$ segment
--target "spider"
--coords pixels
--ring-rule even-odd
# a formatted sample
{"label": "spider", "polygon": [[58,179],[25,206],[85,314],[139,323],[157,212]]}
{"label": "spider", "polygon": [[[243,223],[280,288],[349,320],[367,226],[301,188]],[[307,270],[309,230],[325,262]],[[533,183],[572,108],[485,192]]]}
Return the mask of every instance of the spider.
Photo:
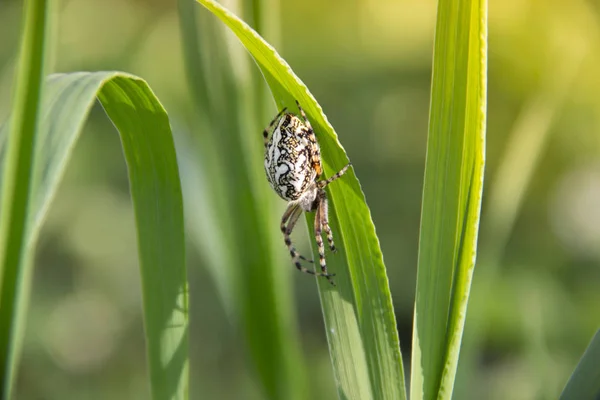
{"label": "spider", "polygon": [[[332,252],[336,251],[328,218],[328,203],[325,187],[345,173],[351,164],[347,164],[338,172],[326,180],[317,180],[323,173],[319,146],[311,125],[298,101],[296,102],[301,117],[288,112],[286,108],[282,109],[263,132],[265,149],[264,165],[269,184],[282,199],[288,201],[288,205],[282,217],[280,227],[293,262],[297,269],[305,273],[324,277],[335,287],[335,282],[331,279],[335,274],[328,273],[325,258],[325,250],[322,237],[322,230],[326,233],[329,246]],[[290,236],[292,231],[303,211],[308,212],[315,211],[314,232],[318,248],[321,273],[310,270],[301,265],[300,259],[309,262],[313,262],[298,253],[292,243]]]}

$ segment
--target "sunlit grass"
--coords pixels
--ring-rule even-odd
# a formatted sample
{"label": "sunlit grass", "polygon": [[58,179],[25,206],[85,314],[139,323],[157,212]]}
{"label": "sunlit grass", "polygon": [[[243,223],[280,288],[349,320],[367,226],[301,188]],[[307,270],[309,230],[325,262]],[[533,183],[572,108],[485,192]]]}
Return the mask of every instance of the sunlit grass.
{"label": "sunlit grass", "polygon": [[412,353],[411,399],[450,399],[452,395],[473,272],[475,265],[484,173],[487,89],[487,1],[450,1],[441,0],[438,4],[427,153],[422,211]]}
{"label": "sunlit grass", "polygon": [[[314,392],[314,365],[305,365],[301,351],[292,296],[292,279],[311,279],[297,275],[286,256],[273,211],[276,198],[263,177],[260,131],[276,111],[286,106],[295,111],[294,100],[299,99],[313,123],[323,151],[326,177],[349,161],[334,129],[311,93],[276,51],[238,18],[210,0],[199,0],[232,29],[256,60],[273,95],[262,92],[263,79],[240,47],[225,41],[219,21],[201,9],[199,25],[194,17],[199,8],[191,1],[180,0],[180,15],[190,89],[196,114],[189,126],[194,135],[177,150],[188,159],[178,164],[188,173],[181,179],[187,187],[187,204],[200,212],[189,218],[194,244],[200,248],[231,321],[242,332],[253,373],[266,399],[306,399],[322,395]],[[27,20],[10,125],[0,131],[0,159],[3,163],[0,244],[2,263],[0,337],[3,391],[7,398],[15,374],[32,270],[30,262],[38,232],[91,106],[97,96],[121,136],[128,167],[138,235],[150,383],[154,399],[188,398],[188,314],[181,190],[169,123],[165,110],[142,79],[122,73],[76,73],[50,77],[40,114],[43,70],[44,2],[31,1]],[[411,379],[411,399],[451,398],[475,257],[483,176],[486,106],[487,2],[440,0],[438,8],[425,183],[423,203]],[[327,255],[330,269],[337,274],[337,289],[317,280],[338,396],[344,399],[406,399],[403,368],[390,292],[379,243],[357,176],[363,177],[361,170],[352,171],[329,188],[333,232],[341,252]],[[496,234],[494,258],[505,244],[548,133],[545,119],[540,125],[527,125],[515,134],[530,147],[515,139],[500,175],[503,179],[491,201],[490,223]],[[564,391],[562,399],[591,398],[598,394],[597,334]],[[278,4],[272,1],[244,2],[240,13],[267,39],[277,21]],[[562,93],[532,99],[531,119],[555,108]],[[557,86],[565,91],[571,80],[559,79]]]}
{"label": "sunlit grass", "polygon": [[[265,82],[252,79],[254,74],[258,75],[242,47],[227,48],[223,28],[218,21],[194,2],[179,1],[188,81],[193,101],[193,107],[199,118],[190,118],[192,134],[180,148],[180,153],[189,160],[188,167],[191,171],[183,175],[187,202],[199,212],[190,221],[189,228],[195,243],[201,251],[206,261],[204,265],[210,272],[233,325],[242,332],[249,363],[266,397],[276,399],[311,399],[307,367],[301,352],[290,276],[293,272],[285,255],[273,209],[276,205],[264,176],[261,131],[272,115],[262,121],[259,117],[263,111],[262,97],[258,85]],[[193,194],[203,195],[211,207],[196,207],[197,196]]]}
{"label": "sunlit grass", "polygon": [[[130,187],[136,219],[148,357],[153,399],[186,399],[188,391],[188,320],[187,279],[185,267],[185,244],[183,228],[183,209],[177,161],[167,114],[146,83],[139,78],[126,74],[114,72],[76,73],[51,76],[46,83],[40,118],[36,131],[35,159],[32,164],[31,206],[22,227],[26,234],[23,245],[29,258],[35,246],[37,236],[90,109],[97,97],[120,134],[129,171]],[[22,324],[27,310],[27,289],[30,285],[31,266],[27,258],[17,266],[19,279],[16,283],[24,293],[3,290],[3,307],[11,305],[19,312],[1,328],[4,335]],[[4,353],[2,362],[9,367],[3,376],[5,394],[10,390],[9,379],[14,373],[19,347],[15,339],[3,343],[12,350]],[[6,139],[5,132],[0,132],[3,143]]]}
{"label": "sunlit grass", "polygon": [[[351,169],[343,178],[329,187],[331,225],[340,247],[340,252],[328,258],[328,264],[336,276],[337,287],[333,288],[328,282],[318,281],[330,352],[340,397],[350,399],[376,398],[381,399],[405,399],[404,377],[396,326],[387,279],[378,240],[364,196],[354,173]],[[268,83],[278,109],[285,107],[297,111],[295,100],[299,101],[310,119],[322,149],[325,176],[330,176],[348,163],[348,159],[332,127],[328,122],[321,108],[305,86],[280,56],[254,31],[231,13],[213,1],[199,1],[223,21],[238,37],[254,58]],[[308,226],[312,226],[312,215],[308,215]]]}

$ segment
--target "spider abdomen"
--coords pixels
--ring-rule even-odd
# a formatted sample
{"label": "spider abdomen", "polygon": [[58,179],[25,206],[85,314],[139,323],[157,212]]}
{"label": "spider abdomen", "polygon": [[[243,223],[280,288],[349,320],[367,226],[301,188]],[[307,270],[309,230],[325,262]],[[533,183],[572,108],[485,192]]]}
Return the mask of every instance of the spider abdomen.
{"label": "spider abdomen", "polygon": [[[331,251],[335,251],[332,232],[329,225],[326,186],[343,175],[349,169],[350,163],[326,180],[317,181],[323,171],[318,143],[311,125],[298,101],[296,101],[302,119],[282,109],[263,132],[265,151],[264,166],[269,183],[279,196],[288,201],[288,206],[281,219],[280,229],[284,236],[284,241],[292,258],[293,263],[299,271],[313,275],[325,277],[335,287],[335,282],[331,279],[335,274],[328,273],[326,263],[322,232],[326,233],[329,246]],[[320,272],[310,270],[300,264],[300,260],[314,262],[300,255],[293,245],[290,236],[293,229],[303,212],[314,212],[315,236],[319,257]]]}
{"label": "spider abdomen", "polygon": [[277,122],[266,147],[264,165],[267,178],[271,186],[282,199],[290,201],[298,200],[316,178],[318,173],[313,166],[313,155],[318,149],[318,145],[309,139],[309,131],[303,122],[293,114],[283,114]]}

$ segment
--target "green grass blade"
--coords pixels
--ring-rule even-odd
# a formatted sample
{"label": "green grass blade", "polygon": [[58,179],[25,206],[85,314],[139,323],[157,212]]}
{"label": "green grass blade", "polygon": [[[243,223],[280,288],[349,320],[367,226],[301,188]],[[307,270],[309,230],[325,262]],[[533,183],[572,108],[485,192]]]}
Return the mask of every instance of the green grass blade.
{"label": "green grass blade", "polygon": [[429,128],[420,238],[413,343],[411,385],[411,399],[449,399],[452,394],[475,259],[483,180],[485,141],[487,7],[486,0],[440,0],[438,4]]}
{"label": "green grass blade", "polygon": [[488,296],[498,278],[506,245],[513,231],[515,223],[522,212],[523,203],[537,173],[538,166],[548,144],[556,118],[563,108],[581,68],[588,49],[573,45],[569,50],[569,54],[561,53],[565,63],[556,63],[552,68],[545,72],[543,78],[544,86],[524,104],[507,139],[507,143],[493,177],[489,178],[486,191],[487,205],[484,209],[482,219],[486,221],[481,233],[487,245],[479,250],[480,264],[486,266],[477,271],[474,279],[477,283],[471,295],[471,311],[467,317],[467,328],[463,341],[454,398],[461,399],[472,393],[471,388],[472,377],[479,366],[479,356],[482,350],[484,337],[482,333],[488,325],[482,322],[490,307]]}
{"label": "green grass blade", "polygon": [[16,298],[22,297],[24,276],[25,271],[22,267],[26,261],[26,251],[27,239],[26,222],[30,199],[30,189],[40,101],[42,94],[42,81],[44,72],[45,38],[48,21],[48,2],[44,0],[30,0],[25,2],[24,23],[20,58],[17,70],[16,84],[6,156],[2,163],[2,194],[0,208],[0,369],[0,395],[10,399],[13,382],[13,376],[17,367],[17,354],[20,346],[18,338],[20,329],[14,322],[22,312],[19,302],[15,302]]}
{"label": "green grass blade", "polygon": [[596,399],[600,399],[600,331],[597,331],[588,347],[582,357],[575,370],[569,379],[560,397],[560,400],[571,400]]}
{"label": "green grass blade", "polygon": [[[262,132],[264,122],[258,122],[266,90],[259,91],[257,83],[267,87],[242,46],[227,47],[224,26],[210,14],[189,0],[180,0],[180,17],[188,83],[195,104],[191,130],[197,134],[178,149],[180,156],[189,153],[187,167],[182,175],[186,200],[195,203],[201,195],[204,210],[195,204],[186,208],[189,217],[187,226],[193,234],[194,242],[206,260],[204,264],[211,273],[231,320],[243,334],[247,358],[256,378],[261,384],[265,398],[299,400],[310,398],[306,367],[300,350],[290,275],[295,272],[288,268],[281,268],[286,259],[274,213],[268,185],[264,185],[264,173],[262,167],[262,140],[257,142],[255,132]],[[194,142],[201,157],[193,157]],[[203,191],[199,186],[200,181],[206,187]],[[225,251],[226,246],[237,251]],[[203,116],[201,122],[195,115]],[[207,219],[206,210],[212,215]],[[194,17],[198,14],[198,24]],[[269,121],[272,116],[263,119]]]}
{"label": "green grass blade", "polygon": [[[340,399],[405,399],[405,393],[403,369],[395,320],[387,278],[380,248],[368,207],[354,171],[350,170],[343,178],[329,186],[330,211],[332,227],[341,251],[337,254],[328,256],[328,264],[336,276],[337,287],[333,288],[324,280],[318,280],[329,346]],[[299,100],[309,117],[321,146],[326,177],[330,176],[342,168],[348,161],[346,154],[321,108],[305,86],[281,57],[254,31],[233,14],[212,0],[198,1],[224,22],[236,35],[254,58],[270,88],[278,108],[287,107],[291,110],[296,110],[295,99]],[[311,227],[313,216],[309,214],[308,221]],[[256,140],[260,140],[260,132],[256,133]]]}
{"label": "green grass blade", "polygon": [[[180,0],[180,17],[188,81],[195,104],[194,114],[202,116],[202,120],[192,116],[192,131],[197,132],[189,143],[180,147],[179,154],[200,153],[201,157],[189,156],[187,165],[193,170],[182,175],[188,202],[196,202],[193,192],[203,197],[203,210],[195,204],[187,209],[189,214],[188,225],[195,243],[207,261],[205,265],[211,273],[231,319],[243,334],[247,357],[257,380],[261,383],[264,398],[298,400],[310,398],[306,367],[301,354],[295,321],[296,317],[290,278],[291,268],[282,268],[285,254],[275,219],[268,185],[264,185],[264,173],[262,169],[262,141],[255,141],[255,132],[261,132],[263,128],[257,117],[261,99],[256,91],[254,74],[250,74],[252,64],[243,48],[227,46],[225,34],[229,34],[218,20],[192,2]],[[202,217],[203,211],[211,212],[211,218]],[[199,13],[198,24],[192,17]],[[206,187],[203,191],[199,186],[200,182]],[[225,250],[218,254],[219,246]],[[272,236],[278,234],[276,243]],[[195,38],[203,38],[201,44]]]}
{"label": "green grass blade", "polygon": [[[178,168],[171,131],[167,114],[146,83],[141,78],[118,72],[55,74],[47,80],[38,131],[32,200],[27,231],[27,245],[32,248],[44,218],[89,111],[97,97],[120,134],[128,169],[137,229],[148,358],[153,399],[187,399],[188,339],[187,283],[185,267],[185,250],[183,224],[183,208]],[[26,295],[13,299],[16,308],[26,300]],[[30,270],[30,265],[24,267]]]}

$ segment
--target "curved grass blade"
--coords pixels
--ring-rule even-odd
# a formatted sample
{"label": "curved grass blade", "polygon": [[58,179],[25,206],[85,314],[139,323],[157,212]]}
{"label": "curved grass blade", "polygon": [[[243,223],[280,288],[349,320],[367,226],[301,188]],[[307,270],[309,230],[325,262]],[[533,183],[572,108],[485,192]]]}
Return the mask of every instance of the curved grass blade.
{"label": "curved grass blade", "polygon": [[575,370],[569,379],[560,397],[560,400],[600,399],[600,331],[597,331],[578,364]]}
{"label": "curved grass blade", "polygon": [[[340,399],[405,399],[405,393],[403,369],[395,320],[388,283],[379,243],[365,198],[352,168],[343,178],[329,186],[330,211],[333,231],[341,251],[334,255],[328,255],[328,266],[336,275],[336,289],[322,279],[318,281],[330,352]],[[224,22],[237,36],[256,61],[271,90],[278,109],[286,107],[297,112],[296,98],[305,110],[314,128],[321,146],[326,177],[331,176],[349,162],[346,154],[321,108],[305,86],[273,48],[245,23],[213,0],[197,0]],[[311,227],[313,215],[309,215],[307,219]]]}
{"label": "curved grass blade", "polygon": [[420,238],[412,353],[411,399],[451,399],[464,325],[469,293],[475,261],[483,181],[485,150],[487,0],[440,0],[438,4],[429,127]]}
{"label": "curved grass blade", "polygon": [[[270,399],[301,400],[311,398],[306,365],[303,361],[298,334],[290,275],[296,272],[282,266],[289,258],[282,245],[277,219],[282,215],[274,215],[270,188],[266,184],[261,164],[263,143],[256,140],[255,132],[261,132],[264,127],[258,120],[266,94],[266,85],[241,46],[233,47],[227,45],[226,32],[221,22],[189,0],[179,0],[187,79],[195,105],[190,121],[194,136],[177,148],[181,161],[188,161],[187,168],[181,163],[185,199],[195,204],[185,209],[189,213],[187,226],[197,247],[207,259],[205,265],[212,275],[232,322],[243,335],[247,357],[256,380],[260,382],[264,397]],[[257,82],[265,86],[265,90],[259,91]],[[197,206],[197,198],[202,198],[202,207]],[[203,210],[211,215],[203,215]]]}
{"label": "curved grass blade", "polygon": [[[31,196],[32,200],[26,230],[27,255],[32,254],[37,235],[88,114],[97,97],[120,134],[129,174],[130,187],[136,219],[143,299],[145,327],[152,393],[154,399],[186,399],[188,388],[188,310],[182,199],[178,168],[170,125],[166,112],[144,80],[121,72],[82,73],[51,75],[46,84],[37,136]],[[18,282],[20,295],[10,299],[12,308],[20,311],[3,329],[12,329],[13,336],[21,334],[15,328],[24,317],[31,270],[31,262],[21,263]]]}

